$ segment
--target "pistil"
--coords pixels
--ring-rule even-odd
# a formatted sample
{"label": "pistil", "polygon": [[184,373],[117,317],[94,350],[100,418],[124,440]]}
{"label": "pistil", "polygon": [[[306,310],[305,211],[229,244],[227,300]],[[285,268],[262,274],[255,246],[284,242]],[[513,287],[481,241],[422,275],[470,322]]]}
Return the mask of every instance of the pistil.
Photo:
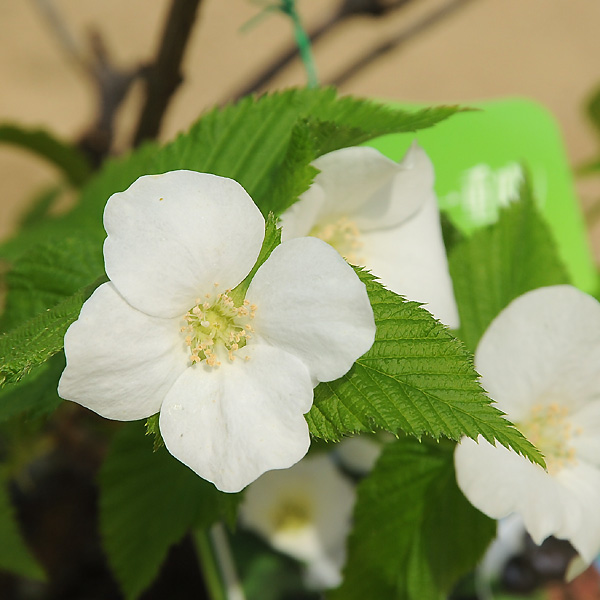
{"label": "pistil", "polygon": [[220,358],[226,357],[231,362],[235,361],[237,351],[244,347],[251,336],[253,329],[251,322],[255,315],[256,306],[245,300],[241,306],[236,306],[230,295],[231,289],[217,294],[219,285],[215,284],[215,292],[205,294],[205,297],[196,299],[196,305],[189,310],[183,318],[186,324],[180,329],[185,335],[185,343],[190,349],[190,359],[192,363],[199,363],[205,361],[208,366],[215,367],[221,364]]}

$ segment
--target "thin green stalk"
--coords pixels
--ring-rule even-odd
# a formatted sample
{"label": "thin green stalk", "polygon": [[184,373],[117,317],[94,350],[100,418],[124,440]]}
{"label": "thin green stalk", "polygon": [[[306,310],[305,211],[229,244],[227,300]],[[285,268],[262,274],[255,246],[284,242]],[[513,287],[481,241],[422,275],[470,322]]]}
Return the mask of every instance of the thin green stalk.
{"label": "thin green stalk", "polygon": [[238,577],[234,561],[232,556],[226,531],[222,523],[216,523],[208,530],[195,531],[194,536],[201,569],[211,600],[247,600]]}
{"label": "thin green stalk", "polygon": [[307,85],[311,88],[315,88],[319,86],[317,73],[311,47],[310,39],[303,26],[296,8],[295,0],[282,0],[280,10],[289,16],[293,23],[295,39],[298,46],[301,59],[307,73]]}
{"label": "thin green stalk", "polygon": [[204,530],[198,530],[193,533],[196,548],[198,555],[200,569],[211,600],[228,600],[220,574],[216,556],[211,543],[208,531]]}

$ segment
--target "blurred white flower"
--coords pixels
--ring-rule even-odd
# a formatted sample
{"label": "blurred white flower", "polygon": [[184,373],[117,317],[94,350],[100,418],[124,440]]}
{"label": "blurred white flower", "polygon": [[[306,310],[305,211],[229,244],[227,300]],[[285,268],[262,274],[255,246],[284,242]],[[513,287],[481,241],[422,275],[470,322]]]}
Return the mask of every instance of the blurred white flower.
{"label": "blurred white flower", "polygon": [[482,337],[475,355],[476,366],[482,377],[482,383],[499,407],[544,454],[548,470],[501,446],[492,446],[480,436],[477,442],[464,438],[454,453],[458,485],[471,503],[490,517],[499,519],[514,512],[521,516],[526,529],[537,545],[550,535],[569,541],[579,553],[581,560],[573,562],[566,576],[571,577],[586,564],[591,563],[600,551],[600,394],[600,304],[593,298],[570,286],[553,286],[532,291],[518,298],[499,314]]}
{"label": "blurred white flower", "polygon": [[341,583],[341,569],[345,560],[345,545],[351,524],[351,517],[355,499],[354,485],[340,473],[327,456],[323,454],[306,458],[288,470],[266,473],[248,487],[240,511],[241,524],[259,534],[276,549],[304,563],[306,567],[305,580],[308,586],[315,589],[323,589],[335,587]]}
{"label": "blurred white flower", "polygon": [[249,273],[257,259],[264,237],[264,219],[246,191],[234,180],[190,171],[177,171],[139,178],[130,188],[109,198],[103,218],[108,235],[104,247],[106,271],[111,281],[100,286],[84,305],[78,320],[70,326],[65,338],[67,365],[59,384],[59,394],[113,420],[144,419],[160,411],[159,426],[168,451],[222,491],[237,492],[267,470],[290,467],[306,454],[310,441],[304,414],[311,408],[315,384],[340,378],[373,343],[375,325],[365,286],[340,256],[326,244],[313,238],[294,239],[277,247],[253,278],[243,303],[235,304],[230,293]]}
{"label": "blurred white flower", "polygon": [[433,187],[434,174],[431,162],[422,148],[414,143],[401,163],[396,163],[371,147],[353,147],[341,149],[322,156],[312,163],[320,171],[310,189],[281,216],[283,240],[308,235],[321,238],[339,251],[350,263],[365,266],[378,276],[387,288],[412,300],[423,302],[433,315],[451,327],[458,328],[459,320],[441,230],[438,205]]}

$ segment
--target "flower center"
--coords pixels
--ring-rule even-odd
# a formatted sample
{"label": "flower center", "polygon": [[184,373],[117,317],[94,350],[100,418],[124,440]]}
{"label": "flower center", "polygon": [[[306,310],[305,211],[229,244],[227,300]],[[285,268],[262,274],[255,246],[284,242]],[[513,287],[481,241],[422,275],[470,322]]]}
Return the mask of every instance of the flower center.
{"label": "flower center", "polygon": [[305,498],[293,497],[295,498],[286,498],[279,503],[271,515],[273,525],[276,532],[287,532],[301,529],[307,525],[312,519],[312,510],[311,503]]}
{"label": "flower center", "polygon": [[227,357],[232,362],[235,358],[235,352],[244,347],[251,336],[253,328],[250,322],[255,316],[256,307],[245,300],[241,306],[236,306],[230,295],[231,289],[217,294],[218,284],[215,284],[215,292],[206,294],[204,299],[196,299],[196,305],[184,315],[185,326],[180,329],[185,335],[186,345],[190,348],[192,364],[204,361],[211,367],[221,365],[219,358]]}
{"label": "flower center", "polygon": [[363,246],[361,239],[361,233],[355,222],[349,219],[345,215],[331,222],[320,224],[316,224],[307,235],[319,238],[333,246],[342,256],[351,263],[356,264],[363,264],[364,260],[357,254]]}
{"label": "flower center", "polygon": [[565,466],[576,462],[575,451],[570,444],[571,438],[582,433],[579,429],[574,431],[568,419],[569,409],[554,402],[550,404],[537,404],[533,406],[528,419],[518,425],[523,434],[544,454],[548,472],[555,473]]}

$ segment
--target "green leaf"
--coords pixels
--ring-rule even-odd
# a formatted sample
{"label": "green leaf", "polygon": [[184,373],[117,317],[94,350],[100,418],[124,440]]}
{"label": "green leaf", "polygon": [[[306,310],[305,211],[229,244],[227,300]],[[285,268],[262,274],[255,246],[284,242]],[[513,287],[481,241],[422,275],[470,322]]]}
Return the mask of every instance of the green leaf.
{"label": "green leaf", "polygon": [[327,597],[333,600],[362,600],[366,598],[383,598],[391,600],[432,600],[444,598],[459,578],[474,566],[495,534],[495,522],[480,513],[468,503],[456,485],[453,464],[453,446],[419,442],[408,437],[384,446],[383,453],[371,474],[359,484],[354,517],[355,526],[349,541],[349,552],[342,586]]}
{"label": "green leaf", "polygon": [[10,501],[7,487],[8,481],[5,473],[0,469],[0,570],[8,571],[26,577],[42,581],[46,579],[44,573],[34,558],[23,540],[15,517],[14,510]]}
{"label": "green leaf", "polygon": [[34,246],[21,256],[7,276],[6,282],[8,289],[5,311],[0,319],[0,330],[7,330],[50,308],[95,280],[103,273],[104,265],[101,245],[85,238],[80,239],[71,237],[48,244]]}
{"label": "green leaf", "polygon": [[7,333],[0,336],[0,386],[18,382],[35,367],[41,364],[62,350],[64,343],[64,336],[69,325],[76,320],[84,301],[88,298],[99,282],[95,282],[92,286],[84,288],[61,302],[53,308],[31,319]]}
{"label": "green leaf", "polygon": [[90,165],[82,153],[75,147],[59,140],[42,129],[28,129],[6,124],[0,126],[0,143],[9,143],[31,152],[47,160],[60,169],[71,184],[78,187],[86,181],[91,173]]}
{"label": "green leaf", "polygon": [[525,439],[492,403],[480,387],[471,356],[462,343],[451,335],[450,331],[416,303],[405,301],[376,282],[370,274],[358,271],[366,286],[374,313],[377,328],[374,346],[360,358],[346,375],[336,381],[319,384],[315,391],[315,400],[307,419],[312,434],[318,437],[335,440],[346,434],[382,429],[395,433],[402,431],[417,437],[427,434],[437,439],[444,436],[457,441],[464,435],[475,439],[480,434],[493,444],[494,439],[536,462],[544,464],[539,451]]}
{"label": "green leaf", "polygon": [[[148,143],[126,158],[111,162],[85,186],[78,206],[64,218],[30,228],[25,233],[25,244],[13,240],[13,247],[22,250],[34,241],[46,240],[49,262],[41,267],[52,277],[57,269],[66,273],[80,273],[82,249],[87,244],[98,248],[105,236],[102,226],[102,213],[109,195],[126,188],[141,175],[179,169],[191,169],[231,177],[242,184],[265,214],[271,209],[277,214],[292,203],[309,185],[316,170],[308,164],[321,152],[389,132],[410,131],[433,125],[460,110],[454,107],[422,110],[411,113],[387,108],[368,101],[349,97],[338,99],[333,88],[317,90],[298,89],[256,98],[248,97],[235,105],[213,110],[202,117],[188,132],[162,148]],[[8,364],[0,367],[0,381],[15,381],[30,369],[59,350],[59,337],[76,317],[81,305],[81,295],[64,301],[68,306],[57,305],[51,314],[30,322],[25,331],[11,333],[0,339],[0,356],[5,356]],[[27,293],[35,311],[51,306],[58,299],[47,295],[46,283],[27,278],[26,274],[36,268],[24,254],[14,265],[14,270],[25,274],[21,281],[29,286]],[[67,233],[73,238],[73,251],[58,255],[50,249]],[[94,264],[88,273],[88,285],[103,274],[100,264]],[[11,319],[21,302],[14,300],[7,319]],[[58,285],[67,294],[68,284],[61,280]]]}
{"label": "green leaf", "polygon": [[153,581],[171,545],[179,541],[191,527],[205,528],[221,518],[233,522],[240,494],[223,494],[171,456],[164,448],[153,453],[153,440],[144,434],[143,426],[140,422],[125,425],[116,436],[100,473],[100,528],[109,562],[126,598],[134,599]]}
{"label": "green leaf", "polygon": [[28,377],[15,383],[3,386],[0,390],[0,424],[22,413],[26,413],[29,418],[34,419],[45,415],[55,410],[62,401],[57,392],[58,380],[65,366],[65,359],[61,352],[44,363],[34,368]]}
{"label": "green leaf", "polygon": [[389,108],[370,101],[351,97],[338,99],[334,88],[323,88],[318,90],[294,89],[254,98],[246,97],[236,104],[212,110],[201,117],[191,129],[163,147],[153,143],[145,144],[129,156],[107,162],[102,170],[84,188],[79,206],[66,218],[38,230],[38,240],[56,230],[63,234],[65,225],[69,224],[102,239],[102,212],[109,196],[128,187],[141,175],[180,169],[187,169],[230,177],[242,184],[266,216],[270,210],[278,215],[308,188],[316,171],[308,164],[325,151],[359,143],[386,133],[408,132],[432,126],[462,109],[455,107],[439,107],[408,112]]}
{"label": "green leaf", "polygon": [[480,338],[491,322],[512,300],[528,291],[545,286],[569,283],[568,274],[560,259],[550,229],[536,208],[530,192],[526,186],[521,189],[521,199],[502,211],[498,222],[476,232],[469,238],[456,246],[449,256],[449,264],[461,322],[460,336],[470,350],[474,351]]}

